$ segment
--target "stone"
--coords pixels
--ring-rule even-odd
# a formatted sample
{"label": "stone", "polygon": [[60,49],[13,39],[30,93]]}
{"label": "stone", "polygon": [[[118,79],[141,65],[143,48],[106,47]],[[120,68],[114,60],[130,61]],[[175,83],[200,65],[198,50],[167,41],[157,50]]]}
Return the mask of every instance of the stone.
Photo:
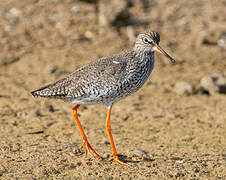
{"label": "stone", "polygon": [[226,75],[224,74],[213,74],[215,75],[208,76],[208,75],[203,77],[200,81],[200,89],[202,93],[207,94],[213,95],[213,94],[217,93],[221,93],[226,94]]}
{"label": "stone", "polygon": [[174,86],[174,92],[178,93],[176,94],[181,94],[190,95],[195,93],[195,88],[190,84],[186,82],[182,82],[184,81],[180,82],[177,82]]}
{"label": "stone", "polygon": [[218,46],[223,47],[221,48],[226,49],[226,32],[223,32],[220,36],[217,42]]}
{"label": "stone", "polygon": [[147,152],[143,150],[134,150],[133,153],[137,155],[145,155],[149,152]]}
{"label": "stone", "polygon": [[98,5],[99,13],[99,21],[100,25],[104,25],[103,26],[112,24],[116,19],[118,16],[118,15],[127,10],[127,1],[125,0],[116,0],[112,1],[106,0],[101,0]]}

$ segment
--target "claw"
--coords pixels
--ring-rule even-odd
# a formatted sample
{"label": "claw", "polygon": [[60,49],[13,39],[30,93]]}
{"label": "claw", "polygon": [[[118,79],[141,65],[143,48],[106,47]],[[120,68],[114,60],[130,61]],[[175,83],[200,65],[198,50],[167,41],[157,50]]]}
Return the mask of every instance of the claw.
{"label": "claw", "polygon": [[116,162],[122,165],[128,166],[128,163],[125,162],[119,159],[118,156],[113,156],[113,158],[112,159]]}
{"label": "claw", "polygon": [[87,140],[84,140],[83,144],[82,145],[85,150],[85,155],[86,157],[88,153],[90,150],[94,153],[92,154],[95,154],[98,158],[103,159],[100,155],[95,152],[95,151],[91,146]]}

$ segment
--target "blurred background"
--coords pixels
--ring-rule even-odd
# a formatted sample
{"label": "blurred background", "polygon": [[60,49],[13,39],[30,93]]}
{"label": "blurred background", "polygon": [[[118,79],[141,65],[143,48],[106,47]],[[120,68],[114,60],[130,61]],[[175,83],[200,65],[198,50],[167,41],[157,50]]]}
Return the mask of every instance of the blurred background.
{"label": "blurred background", "polygon": [[[54,177],[67,178],[71,177],[116,178],[120,176],[124,178],[150,177],[159,179],[183,177],[192,178],[205,178],[209,177],[222,179],[226,178],[225,163],[225,154],[226,146],[225,135],[226,115],[225,111],[226,101],[226,0],[220,0],[160,0],[45,0],[0,0],[0,139],[0,178],[43,178]],[[61,78],[72,72],[76,69],[98,58],[133,48],[137,34],[146,30],[153,30],[159,32],[161,37],[160,46],[178,62],[174,66],[164,57],[156,53],[156,64],[149,80],[139,92],[114,106],[112,118],[113,135],[119,152],[124,155],[125,160],[134,161],[129,169],[120,166],[108,161],[98,161],[93,157],[85,158],[81,146],[82,142],[78,131],[74,124],[71,112],[72,105],[59,101],[39,99],[33,99],[30,94],[31,91]],[[104,128],[106,109],[100,106],[86,106],[81,108],[80,115],[81,120],[90,141],[98,152],[108,159],[111,154],[111,149]]]}

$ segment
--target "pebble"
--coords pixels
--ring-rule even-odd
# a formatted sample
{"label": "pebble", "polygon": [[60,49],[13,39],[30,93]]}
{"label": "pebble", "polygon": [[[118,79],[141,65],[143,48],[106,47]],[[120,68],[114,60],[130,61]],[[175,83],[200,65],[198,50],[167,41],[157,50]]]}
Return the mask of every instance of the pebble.
{"label": "pebble", "polygon": [[47,70],[49,74],[53,74],[54,73],[59,69],[57,65],[50,65],[52,66],[47,66]]}
{"label": "pebble", "polygon": [[116,0],[112,1],[106,0],[101,0],[98,5],[99,13],[99,24],[105,26],[105,25],[109,25],[113,23],[116,19],[120,13],[121,13],[127,9],[127,1],[123,0]]}
{"label": "pebble", "polygon": [[190,84],[186,82],[177,82],[174,86],[174,92],[178,93],[176,94],[181,94],[190,95],[195,93],[195,88]]}
{"label": "pebble", "polygon": [[208,75],[203,77],[200,82],[200,89],[202,93],[212,95],[216,93],[221,93],[226,94],[226,75],[222,74],[213,74],[215,75],[208,76]]}
{"label": "pebble", "polygon": [[54,106],[48,103],[45,103],[45,108],[49,110],[51,112],[55,112],[55,108],[53,107]]}
{"label": "pebble", "polygon": [[11,8],[6,14],[6,18],[11,22],[15,21],[17,17],[18,18],[21,17],[22,14],[20,10],[15,8]]}
{"label": "pebble", "polygon": [[175,161],[175,164],[184,164],[184,161]]}
{"label": "pebble", "polygon": [[226,32],[223,32],[220,37],[218,41],[217,42],[218,46],[223,47],[221,48],[226,49]]}
{"label": "pebble", "polygon": [[32,116],[39,117],[43,116],[42,115],[40,111],[41,110],[33,110],[30,112]]}
{"label": "pebble", "polygon": [[133,153],[137,155],[146,155],[148,153],[146,151],[142,150],[134,150]]}
{"label": "pebble", "polygon": [[182,137],[182,141],[186,141],[189,142],[193,140],[194,138],[191,136],[188,135],[186,136],[183,138]]}
{"label": "pebble", "polygon": [[80,11],[80,7],[78,5],[74,5],[71,9],[72,12],[74,13],[78,13]]}

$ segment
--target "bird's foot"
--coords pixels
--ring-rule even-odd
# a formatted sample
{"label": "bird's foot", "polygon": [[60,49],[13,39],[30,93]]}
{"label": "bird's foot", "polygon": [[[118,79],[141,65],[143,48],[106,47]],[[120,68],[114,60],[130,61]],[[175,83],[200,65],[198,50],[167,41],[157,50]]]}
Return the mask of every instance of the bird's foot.
{"label": "bird's foot", "polygon": [[100,155],[95,152],[95,151],[91,146],[87,140],[84,140],[82,147],[83,146],[85,150],[85,156],[87,156],[89,150],[90,151],[91,150],[98,158],[103,159]]}
{"label": "bird's foot", "polygon": [[112,159],[116,162],[122,165],[128,166],[128,163],[125,162],[119,159],[118,155],[114,155]]}

